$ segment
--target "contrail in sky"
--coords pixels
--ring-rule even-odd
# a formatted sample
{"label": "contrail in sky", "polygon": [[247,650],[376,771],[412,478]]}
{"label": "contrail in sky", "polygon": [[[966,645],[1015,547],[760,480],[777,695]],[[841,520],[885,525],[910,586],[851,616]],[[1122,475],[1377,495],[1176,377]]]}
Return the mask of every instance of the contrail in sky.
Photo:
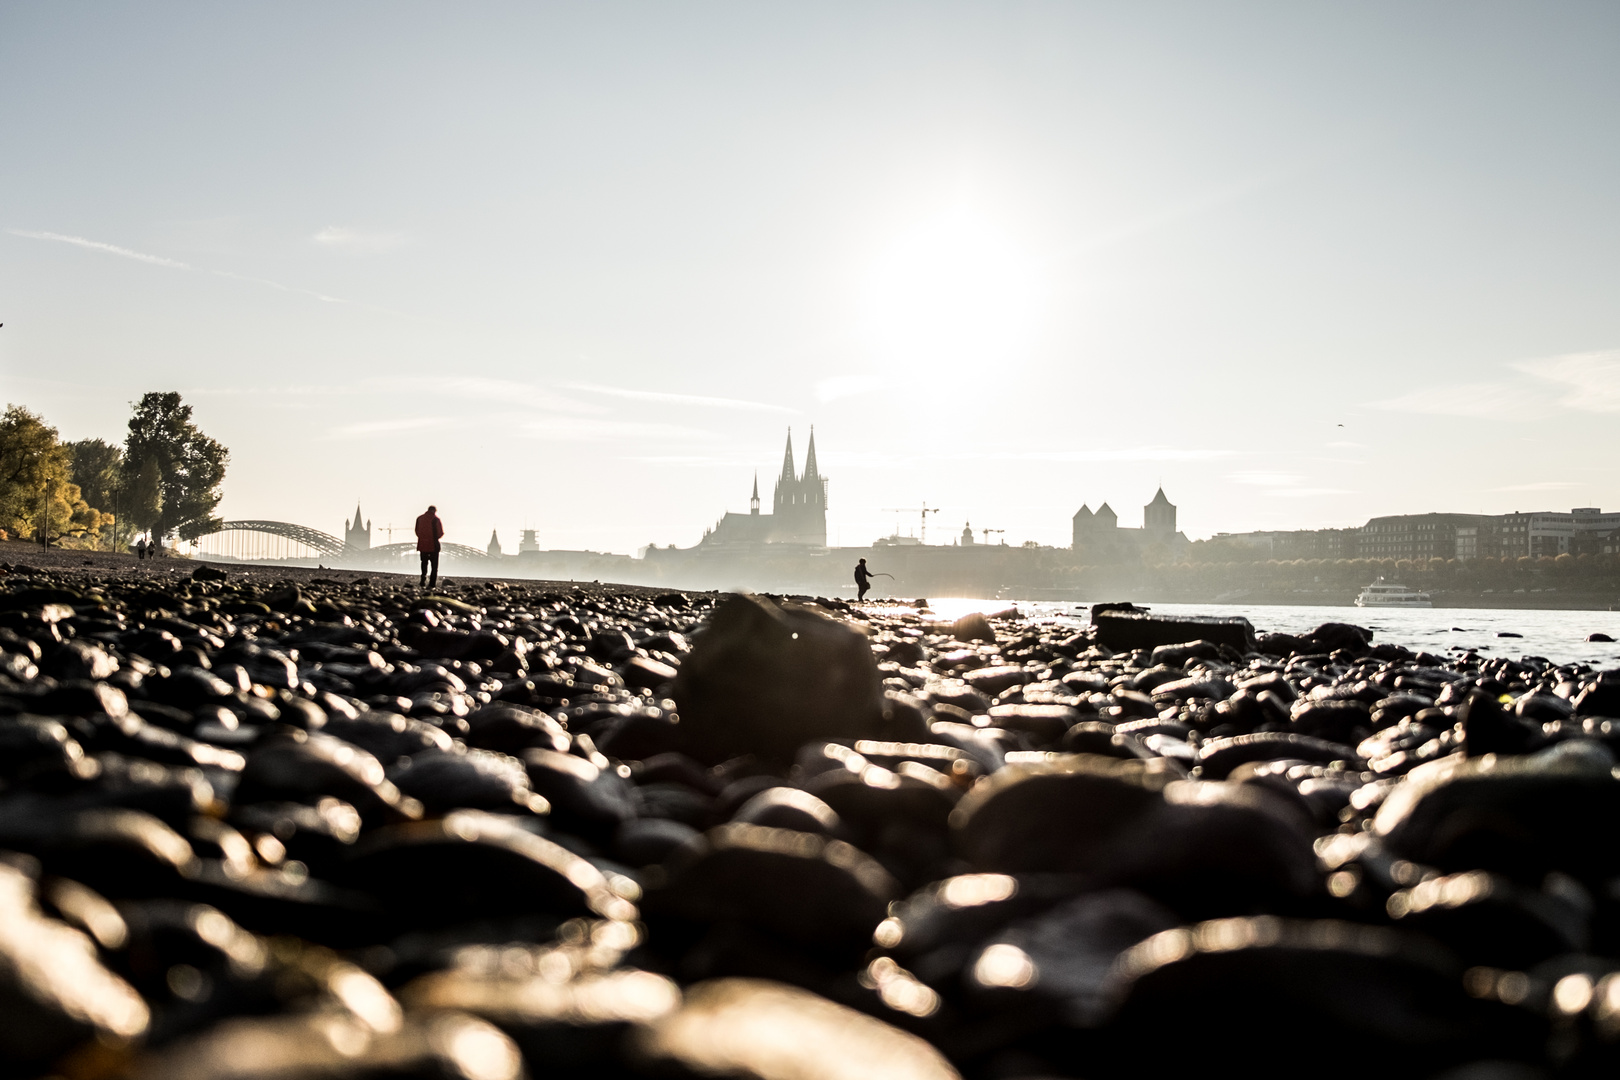
{"label": "contrail in sky", "polygon": [[94,251],[108,253],[148,264],[189,271],[199,271],[230,279],[259,284],[281,291],[304,295],[329,303],[349,303],[348,301],[311,290],[285,285],[274,281],[221,270],[195,267],[184,262],[86,238],[52,232],[11,229],[8,233],[19,237],[63,243]]}
{"label": "contrail in sky", "polygon": [[115,245],[79,237],[44,231],[30,231],[11,229],[10,233],[19,237],[60,242],[92,250],[104,252],[146,263],[180,269],[190,270],[195,269],[188,264],[159,256],[139,252]]}

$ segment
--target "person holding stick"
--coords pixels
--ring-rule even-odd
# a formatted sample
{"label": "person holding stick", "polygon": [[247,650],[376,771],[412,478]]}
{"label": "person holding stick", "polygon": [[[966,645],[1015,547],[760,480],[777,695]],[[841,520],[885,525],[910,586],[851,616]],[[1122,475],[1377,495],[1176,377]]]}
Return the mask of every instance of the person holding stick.
{"label": "person holding stick", "polygon": [[871,579],[877,576],[887,576],[892,577],[892,575],[872,572],[868,569],[865,558],[861,558],[854,570],[854,579],[858,589],[857,602],[863,600],[870,587]]}

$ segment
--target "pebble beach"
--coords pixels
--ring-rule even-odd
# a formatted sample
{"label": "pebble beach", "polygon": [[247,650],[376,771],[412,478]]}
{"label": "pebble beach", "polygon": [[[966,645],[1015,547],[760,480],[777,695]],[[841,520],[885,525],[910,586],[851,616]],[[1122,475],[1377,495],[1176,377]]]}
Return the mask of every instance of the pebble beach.
{"label": "pebble beach", "polygon": [[1620,1065],[1620,856],[1606,828],[1620,818],[1620,670],[1484,652],[1416,652],[1344,621],[1293,634],[1258,632],[1244,620],[1096,609],[1084,626],[976,613],[950,620],[918,603],[855,608],[838,599],[673,592],[608,585],[454,579],[432,594],[395,575],[235,568],[6,547],[0,600],[0,1076],[106,1078],[916,1077],[1141,1077],[1220,1067],[1258,1076],[1610,1077]]}

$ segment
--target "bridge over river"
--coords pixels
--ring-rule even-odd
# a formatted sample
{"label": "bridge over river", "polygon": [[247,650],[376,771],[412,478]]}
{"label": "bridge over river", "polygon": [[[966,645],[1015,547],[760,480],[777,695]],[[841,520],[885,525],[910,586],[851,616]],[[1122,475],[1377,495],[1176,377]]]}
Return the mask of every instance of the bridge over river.
{"label": "bridge over river", "polygon": [[[264,520],[223,521],[218,530],[197,539],[198,558],[225,561],[316,561],[322,564],[413,571],[415,541],[374,546],[356,546],[324,531],[293,523]],[[462,544],[443,543],[442,559],[447,562],[494,564],[496,559],[483,550]]]}

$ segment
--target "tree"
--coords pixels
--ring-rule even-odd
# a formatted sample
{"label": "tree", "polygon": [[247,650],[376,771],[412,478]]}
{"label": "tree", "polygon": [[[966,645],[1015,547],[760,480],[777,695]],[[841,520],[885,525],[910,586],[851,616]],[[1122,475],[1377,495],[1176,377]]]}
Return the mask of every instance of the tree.
{"label": "tree", "polygon": [[156,460],[148,457],[133,474],[126,470],[126,482],[123,494],[123,500],[129,520],[140,530],[154,530],[160,523],[163,504],[162,491],[162,479]]}
{"label": "tree", "polygon": [[91,438],[65,444],[69,452],[71,464],[70,480],[80,488],[82,496],[87,503],[102,509],[111,509],[115,504],[122,473],[123,455],[122,449],[99,438]]}
{"label": "tree", "polygon": [[149,526],[159,538],[177,531],[181,539],[189,540],[216,530],[220,522],[213,514],[222,496],[220,490],[230,455],[224,446],[201,432],[191,421],[192,410],[177,392],[149,392],[135,405],[125,446],[125,473],[135,478],[134,487],[140,488],[143,475],[155,470],[158,478],[156,506],[146,503],[139,512],[152,511]]}
{"label": "tree", "polygon": [[112,518],[89,506],[70,477],[71,454],[67,446],[59,442],[56,429],[45,424],[41,418],[19,406],[10,405],[0,417],[0,528],[13,535],[56,540],[68,535],[96,533]]}
{"label": "tree", "polygon": [[[81,496],[87,504],[104,512],[111,511],[122,516],[123,505],[123,453],[121,448],[98,438],[91,438],[66,444],[71,457],[71,480],[80,490]],[[100,538],[116,547],[117,538],[112,528],[114,522],[110,517]]]}

